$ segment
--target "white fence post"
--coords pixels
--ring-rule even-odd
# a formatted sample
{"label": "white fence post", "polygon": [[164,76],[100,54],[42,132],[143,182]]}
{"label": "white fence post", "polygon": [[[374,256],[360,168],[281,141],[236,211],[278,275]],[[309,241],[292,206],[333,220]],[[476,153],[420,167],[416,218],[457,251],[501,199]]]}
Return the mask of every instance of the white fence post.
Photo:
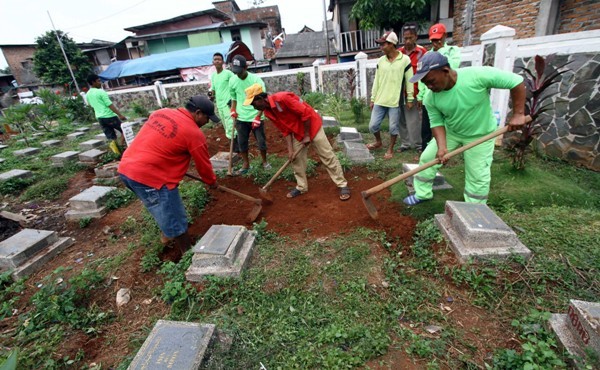
{"label": "white fence post", "polygon": [[[497,25],[483,34],[480,39],[482,43],[483,54],[482,61],[482,66],[494,66],[499,69],[511,72],[513,71],[514,57],[514,50],[512,50],[512,45],[513,39],[516,33],[514,29],[506,26]],[[503,128],[508,111],[509,90],[501,89],[493,89],[491,93],[491,101],[493,110],[499,120],[499,126]]]}
{"label": "white fence post", "polygon": [[367,54],[360,52],[355,57],[357,64],[357,85],[358,83],[357,89],[358,97],[368,99],[367,94],[367,73],[366,62],[368,58]]}
{"label": "white fence post", "polygon": [[162,99],[165,98],[166,100],[166,91],[161,81],[156,81],[154,84],[154,91],[157,101],[159,107],[163,108],[162,103]]}

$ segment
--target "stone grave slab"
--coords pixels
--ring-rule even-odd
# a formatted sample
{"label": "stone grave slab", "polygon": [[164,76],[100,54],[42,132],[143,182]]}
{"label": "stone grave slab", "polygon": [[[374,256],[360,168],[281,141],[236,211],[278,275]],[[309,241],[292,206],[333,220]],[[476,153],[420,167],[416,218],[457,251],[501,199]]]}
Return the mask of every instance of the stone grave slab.
{"label": "stone grave slab", "polygon": [[568,308],[567,314],[552,314],[549,323],[551,328],[556,334],[560,342],[567,351],[576,358],[574,366],[583,365],[586,351],[594,353],[600,357],[600,303],[596,302],[589,302],[577,300],[570,300],[570,304]]}
{"label": "stone grave slab", "polygon": [[106,142],[107,140],[106,135],[105,137],[104,133],[101,133],[96,135],[95,134],[94,139],[99,140]]}
{"label": "stone grave slab", "polygon": [[23,149],[14,151],[13,154],[13,155],[22,157],[35,155],[35,154],[39,153],[40,149],[38,148],[31,147]]}
{"label": "stone grave slab", "polygon": [[6,148],[8,148],[8,145],[0,145],[0,151]]}
{"label": "stone grave slab", "polygon": [[0,243],[0,270],[7,271],[19,267],[28,258],[34,255],[42,249],[55,242],[58,241],[58,234],[54,231],[50,231],[30,229],[25,229]]}
{"label": "stone grave slab", "polygon": [[445,236],[461,263],[465,262],[471,258],[477,259],[496,258],[506,258],[513,254],[517,254],[527,258],[531,257],[531,251],[520,242],[514,231],[499,218],[487,205],[483,204],[447,201],[444,214],[435,215],[436,224]]}
{"label": "stone grave slab", "polygon": [[104,205],[107,195],[112,191],[116,189],[116,187],[104,186],[92,186],[69,200],[70,204],[70,210],[64,216],[69,220],[76,220],[87,217],[94,218],[102,218],[106,213],[106,208]]}
{"label": "stone grave slab", "polygon": [[368,163],[374,161],[374,158],[364,143],[343,141],[343,145],[344,143],[343,151],[348,158],[354,163],[358,163],[359,164],[364,163]]}
{"label": "stone grave slab", "polygon": [[90,129],[86,127],[78,127],[80,128],[76,128],[75,131],[78,132],[84,133],[89,131]]}
{"label": "stone grave slab", "polygon": [[76,132],[66,135],[67,139],[70,140],[76,140],[85,135],[83,132]]}
{"label": "stone grave slab", "polygon": [[105,154],[108,153],[106,152],[108,151],[95,148],[96,149],[91,149],[86,151],[79,154],[79,160],[85,164],[86,163],[96,163],[100,161],[100,157]]}
{"label": "stone grave slab", "polygon": [[342,144],[341,143],[346,141],[351,142],[363,142],[363,138],[362,135],[358,132],[356,128],[352,127],[341,127],[340,132],[336,139],[336,142],[340,145]]}
{"label": "stone grave slab", "polygon": [[0,174],[0,182],[18,178],[27,178],[32,176],[32,172],[28,170],[13,169],[13,170],[8,171]]}
{"label": "stone grave slab", "polygon": [[201,281],[206,275],[220,276],[239,277],[248,262],[252,252],[255,242],[256,233],[253,231],[249,231],[243,226],[217,225],[213,225],[199,241],[194,246],[192,250],[194,254],[192,258],[192,263],[186,272],[186,279],[190,281]]}
{"label": "stone grave slab", "polygon": [[[433,190],[437,190],[452,189],[452,186],[446,182],[444,176],[438,171],[433,181]],[[418,173],[412,176],[411,176],[405,180],[405,182],[411,194],[414,193],[414,188],[413,181],[415,176],[419,177]],[[420,165],[416,164],[403,163],[402,168],[404,173],[408,172],[418,167]]]}
{"label": "stone grave slab", "polygon": [[[229,166],[229,152],[217,152],[214,156],[210,158],[211,163],[215,171],[222,170],[227,170]],[[233,166],[240,160],[240,154],[233,152]]]}
{"label": "stone grave slab", "polygon": [[86,141],[79,144],[81,151],[85,151],[97,148],[100,148],[105,146],[105,142],[101,140],[92,139]]}
{"label": "stone grave slab", "polygon": [[42,133],[34,133],[33,135],[32,133],[32,138],[35,138],[44,136],[44,134]]}
{"label": "stone grave slab", "polygon": [[45,147],[59,146],[61,144],[61,140],[49,140],[41,142],[41,145]]}
{"label": "stone grave slab", "polygon": [[119,162],[115,163],[110,163],[100,167],[94,169],[96,176],[92,181],[95,185],[116,185],[120,183],[120,178],[118,174],[118,168]]}
{"label": "stone grave slab", "polygon": [[327,127],[335,127],[339,126],[339,122],[336,119],[336,118],[329,116],[323,116],[322,119],[322,125],[324,128]]}
{"label": "stone grave slab", "polygon": [[58,240],[44,248],[28,259],[11,273],[14,280],[20,279],[30,275],[38,271],[49,261],[58,254],[68,247],[74,244],[73,238],[67,237],[59,237]]}
{"label": "stone grave slab", "polygon": [[53,166],[58,167],[62,167],[68,162],[77,160],[80,152],[76,151],[65,151],[67,152],[60,153],[51,157],[50,158]]}
{"label": "stone grave slab", "polygon": [[201,366],[203,358],[215,331],[215,325],[163,320],[158,320],[153,329],[129,366],[127,370],[161,370],[166,369],[189,370],[196,370]]}

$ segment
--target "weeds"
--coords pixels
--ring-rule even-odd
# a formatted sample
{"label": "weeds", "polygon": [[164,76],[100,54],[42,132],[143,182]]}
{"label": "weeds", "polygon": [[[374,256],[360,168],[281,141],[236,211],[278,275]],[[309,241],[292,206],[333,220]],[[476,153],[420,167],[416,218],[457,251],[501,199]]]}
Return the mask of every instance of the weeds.
{"label": "weeds", "polygon": [[105,201],[105,205],[108,210],[112,210],[117,209],[126,205],[132,201],[136,198],[135,194],[128,189],[124,188],[122,189],[116,189],[107,194]]}
{"label": "weeds", "polygon": [[85,228],[89,226],[92,223],[93,219],[94,218],[88,217],[84,217],[80,219],[78,223],[80,228]]}

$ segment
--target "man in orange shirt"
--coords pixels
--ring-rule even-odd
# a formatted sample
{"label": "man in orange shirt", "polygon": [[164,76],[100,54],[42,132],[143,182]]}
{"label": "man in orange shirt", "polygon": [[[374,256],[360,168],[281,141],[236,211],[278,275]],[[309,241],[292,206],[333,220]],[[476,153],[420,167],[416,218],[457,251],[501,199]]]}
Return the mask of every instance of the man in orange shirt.
{"label": "man in orange shirt", "polygon": [[212,188],[217,186],[216,177],[211,164],[205,137],[200,128],[210,120],[219,123],[219,119],[214,113],[214,105],[207,97],[198,95],[191,97],[184,108],[172,109],[166,108],[155,111],[149,118],[124,154],[118,169],[122,182],[137,195],[156,221],[162,233],[161,240],[165,245],[172,239],[182,254],[191,247],[192,242],[188,232],[188,223],[185,209],[178,190],[179,183],[188,171],[191,159],[193,159],[198,173],[204,182]]}
{"label": "man in orange shirt", "polygon": [[307,156],[307,149],[301,150],[297,156],[293,158],[294,153],[301,148],[312,144],[333,181],[339,189],[339,198],[343,201],[350,199],[350,192],[340,164],[322,128],[322,120],[318,113],[309,105],[293,93],[284,91],[269,95],[265,93],[262,86],[257,83],[246,88],[246,99],[243,104],[252,106],[257,110],[262,112],[283,134],[287,142],[288,153],[297,183],[297,187],[287,194],[287,198],[294,198],[307,192],[309,187],[306,176]]}

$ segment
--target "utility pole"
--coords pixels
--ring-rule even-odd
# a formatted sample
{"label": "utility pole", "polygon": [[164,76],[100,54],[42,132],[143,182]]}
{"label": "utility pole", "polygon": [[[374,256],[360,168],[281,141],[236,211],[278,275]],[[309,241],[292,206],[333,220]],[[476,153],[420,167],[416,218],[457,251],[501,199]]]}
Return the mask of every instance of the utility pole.
{"label": "utility pole", "polygon": [[55,27],[52,19],[48,10],[47,12],[50,20],[59,44],[61,50],[65,60],[70,73],[76,89],[78,93],[78,95],[82,95],[73,72],[67,56],[62,43],[61,37],[59,37],[58,33]]}
{"label": "utility pole", "polygon": [[327,1],[323,0],[324,24],[326,39],[326,64],[329,64],[330,54],[329,41],[329,37],[327,19],[327,13],[326,2]]}

